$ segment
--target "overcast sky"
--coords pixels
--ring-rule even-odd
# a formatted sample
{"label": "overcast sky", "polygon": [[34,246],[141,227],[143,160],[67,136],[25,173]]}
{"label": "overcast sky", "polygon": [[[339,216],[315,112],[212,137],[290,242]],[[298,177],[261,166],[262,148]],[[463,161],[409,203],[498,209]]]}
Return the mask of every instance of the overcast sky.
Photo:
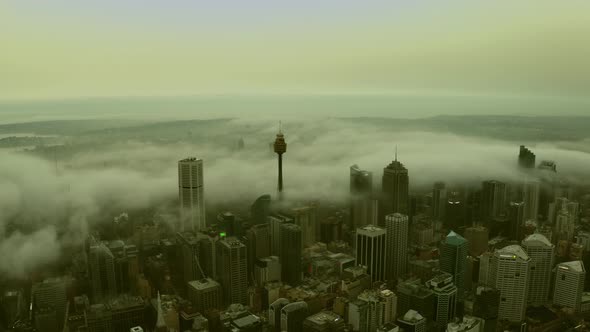
{"label": "overcast sky", "polygon": [[243,1],[135,0],[2,0],[0,6],[0,100],[56,99],[100,96],[153,96],[217,94],[400,93],[419,94],[548,96],[585,98],[590,86],[590,2],[586,0],[555,1],[535,0],[509,1],[428,0],[424,1],[378,0],[308,0],[286,1],[256,0]]}

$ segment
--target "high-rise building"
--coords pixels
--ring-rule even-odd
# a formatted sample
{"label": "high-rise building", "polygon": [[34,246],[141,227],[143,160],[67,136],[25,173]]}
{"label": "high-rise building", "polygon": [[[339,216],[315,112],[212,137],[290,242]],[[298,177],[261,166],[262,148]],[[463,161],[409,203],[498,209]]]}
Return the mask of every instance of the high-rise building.
{"label": "high-rise building", "polygon": [[181,229],[185,231],[199,231],[206,228],[206,220],[204,199],[203,178],[203,160],[194,158],[187,158],[178,162],[179,195],[181,224]]}
{"label": "high-rise building", "polygon": [[271,254],[276,256],[280,256],[281,241],[280,237],[280,233],[281,225],[285,223],[293,223],[293,219],[289,217],[282,215],[272,215],[268,217],[269,221],[271,241]]}
{"label": "high-rise building", "polygon": [[189,231],[177,233],[177,239],[180,250],[180,262],[182,266],[181,268],[183,273],[183,280],[185,285],[190,281],[196,280],[205,277],[199,263],[199,257],[200,243],[196,234]]}
{"label": "high-rise building", "polygon": [[523,145],[521,145],[518,159],[518,163],[521,168],[527,169],[531,169],[535,167],[535,163],[536,157],[534,153]]}
{"label": "high-rise building", "polygon": [[564,198],[560,198],[550,205],[550,217],[554,216],[555,234],[555,239],[558,240],[573,241],[576,223],[579,211],[579,204],[575,202],[571,202]]}
{"label": "high-rise building", "polygon": [[188,284],[188,298],[192,303],[196,311],[203,313],[208,309],[222,309],[222,290],[220,284],[212,279],[208,278],[191,281]]}
{"label": "high-rise building", "polygon": [[493,220],[499,217],[504,213],[506,205],[506,184],[502,182],[493,180],[489,180],[482,183],[481,201],[480,209],[481,207],[481,216],[482,220],[489,225]]}
{"label": "high-rise building", "polygon": [[33,284],[31,291],[32,299],[32,309],[35,326],[38,331],[58,332],[62,330],[64,326],[66,315],[67,300],[66,291],[66,281],[62,279],[54,278],[52,279],[47,279],[40,283]]}
{"label": "high-rise building", "polygon": [[279,132],[277,133],[275,141],[273,145],[274,151],[278,156],[278,191],[279,199],[282,199],[283,187],[282,159],[283,154],[287,151],[287,145],[283,134],[280,125],[279,127]]}
{"label": "high-rise building", "polygon": [[301,252],[302,231],[300,226],[289,223],[285,223],[281,225],[280,232],[280,258],[282,281],[292,286],[296,286],[300,283],[302,278],[301,257],[302,250]]}
{"label": "high-rise building", "polygon": [[397,305],[397,298],[394,293],[389,290],[384,290],[380,291],[376,290],[366,290],[357,297],[358,300],[366,303],[367,308],[366,325],[365,324],[366,331],[376,331],[376,329],[386,323],[394,322],[395,320]]}
{"label": "high-rise building", "polygon": [[458,191],[448,192],[446,202],[444,220],[444,226],[448,229],[459,229],[467,224],[467,208],[465,202]]}
{"label": "high-rise building", "polygon": [[498,321],[500,298],[500,293],[497,289],[483,286],[477,286],[475,293],[475,297],[472,311],[474,316],[482,318],[485,323],[483,332],[496,332],[496,329]]}
{"label": "high-rise building", "polygon": [[286,305],[290,303],[289,299],[280,298],[275,301],[269,305],[268,318],[269,324],[273,331],[282,331],[281,326],[281,311]]}
{"label": "high-rise building", "polygon": [[359,264],[367,267],[368,273],[371,277],[373,282],[386,280],[386,263],[387,259],[386,248],[386,230],[377,226],[369,225],[357,229],[355,241],[357,265]]}
{"label": "high-rise building", "polygon": [[270,214],[271,195],[266,194],[257,198],[255,202],[252,205],[250,209],[251,217],[252,224],[263,224],[268,222],[268,218]]}
{"label": "high-rise building", "polygon": [[223,289],[225,304],[227,305],[236,303],[243,304],[247,303],[248,274],[247,269],[247,250],[245,245],[237,239],[233,237],[228,237],[217,242],[217,259],[218,273]]}
{"label": "high-rise building", "polygon": [[291,209],[291,213],[293,220],[296,225],[300,226],[302,233],[302,246],[307,247],[313,245],[317,240],[317,232],[319,228],[317,217],[317,206],[314,204],[310,204],[306,206]]}
{"label": "high-rise building", "polygon": [[483,226],[475,226],[466,228],[464,234],[467,241],[469,245],[469,254],[474,257],[476,257],[484,253],[488,249],[489,233],[488,229]]}
{"label": "high-rise building", "polygon": [[402,163],[397,160],[397,153],[394,161],[384,168],[382,180],[382,189],[383,199],[381,208],[384,215],[395,213],[399,213],[408,215],[410,211],[409,188],[409,181],[408,170]]}
{"label": "high-rise building", "polygon": [[404,276],[407,270],[407,265],[409,224],[408,217],[409,216],[398,213],[386,215],[386,250],[387,264],[386,277],[392,286],[397,283],[398,278]]}
{"label": "high-rise building", "polygon": [[398,325],[402,328],[404,332],[426,332],[428,327],[426,318],[424,317],[418,312],[414,310],[408,310],[402,317],[397,320]]}
{"label": "high-rise building", "polygon": [[517,323],[523,321],[525,317],[528,296],[531,259],[520,245],[510,245],[495,251],[491,261],[490,272],[490,284],[495,288],[499,290],[501,298],[499,310],[499,319]]}
{"label": "high-rise building", "polygon": [[433,320],[435,323],[438,329],[444,329],[450,321],[454,319],[456,315],[457,293],[457,288],[453,282],[453,275],[446,273],[442,273],[429,280],[426,284],[434,294],[435,302],[435,315]]}
{"label": "high-rise building", "polygon": [[539,209],[540,187],[540,182],[535,180],[525,180],[523,187],[523,192],[522,194],[525,207],[524,216],[523,215],[524,220],[538,220]]}
{"label": "high-rise building", "polygon": [[524,226],[525,218],[524,220],[525,207],[526,209],[525,203],[521,202],[510,202],[508,208],[508,220],[509,226],[501,230],[502,235],[507,235],[510,239],[518,241],[522,241],[522,227]]}
{"label": "high-rise building", "polygon": [[281,313],[281,331],[292,332],[303,332],[303,323],[309,314],[308,309],[308,303],[300,301],[302,302],[295,302],[287,304],[282,308]]}
{"label": "high-rise building", "polygon": [[93,303],[98,303],[116,295],[115,261],[113,255],[107,246],[103,243],[96,243],[89,248],[88,264],[89,266],[89,273],[91,281]]}
{"label": "high-rise building", "polygon": [[275,281],[281,281],[281,266],[280,261],[278,256],[270,256],[257,259],[254,265],[254,278],[257,285],[263,285],[268,282]]}
{"label": "high-rise building", "polygon": [[433,187],[432,200],[432,217],[436,220],[442,221],[446,219],[444,219],[444,215],[447,199],[447,193],[446,186],[444,182],[436,182]]}
{"label": "high-rise building", "polygon": [[247,232],[248,260],[248,270],[253,271],[255,263],[257,259],[270,256],[271,252],[271,244],[270,227],[268,223],[258,224],[252,226]]}
{"label": "high-rise building", "polygon": [[378,201],[372,198],[373,188],[373,184],[372,173],[368,171],[360,169],[357,165],[350,166],[350,215],[352,226],[355,228],[361,227],[370,224],[377,224],[378,212]]}
{"label": "high-rise building", "polygon": [[586,273],[584,265],[582,261],[572,261],[563,263],[557,265],[556,272],[555,286],[553,300],[553,304],[564,307],[579,311],[584,290],[584,288]]}
{"label": "high-rise building", "polygon": [[447,236],[443,242],[440,259],[440,270],[453,276],[453,282],[457,288],[458,296],[459,298],[463,298],[463,293],[465,286],[465,275],[468,251],[468,242],[461,236],[453,231],[451,231]]}
{"label": "high-rise building", "polygon": [[548,301],[549,295],[550,284],[555,253],[555,246],[544,236],[538,233],[536,233],[529,236],[524,240],[522,242],[522,247],[531,259],[530,263],[531,265],[529,286],[528,303],[535,305],[543,305]]}

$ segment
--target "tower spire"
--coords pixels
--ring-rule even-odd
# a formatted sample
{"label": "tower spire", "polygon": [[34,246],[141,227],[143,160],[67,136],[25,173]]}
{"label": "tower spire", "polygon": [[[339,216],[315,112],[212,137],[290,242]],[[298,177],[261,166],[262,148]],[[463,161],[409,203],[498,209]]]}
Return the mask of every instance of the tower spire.
{"label": "tower spire", "polygon": [[282,132],[282,121],[279,120],[279,131],[278,131],[280,135]]}
{"label": "tower spire", "polygon": [[398,157],[397,159],[398,151],[398,147],[396,144],[395,149],[395,160],[397,163]]}

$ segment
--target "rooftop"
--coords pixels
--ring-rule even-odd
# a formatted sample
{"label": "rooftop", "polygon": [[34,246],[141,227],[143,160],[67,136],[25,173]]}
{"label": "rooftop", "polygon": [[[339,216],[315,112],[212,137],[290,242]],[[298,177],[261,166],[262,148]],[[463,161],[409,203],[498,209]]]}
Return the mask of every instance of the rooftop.
{"label": "rooftop", "polygon": [[585,268],[583,262],[579,260],[575,261],[573,261],[561,263],[558,266],[558,268],[572,270],[576,272],[585,272]]}
{"label": "rooftop", "polygon": [[496,251],[496,252],[501,255],[507,255],[516,256],[513,258],[519,258],[523,260],[529,260],[529,257],[520,245],[510,245]]}
{"label": "rooftop", "polygon": [[454,232],[455,231],[450,231],[446,238],[445,242],[448,244],[455,245],[457,246],[460,245],[467,243],[467,240],[460,235]]}
{"label": "rooftop", "polygon": [[192,287],[197,290],[201,290],[208,289],[213,287],[220,286],[220,284],[212,279],[208,278],[203,279],[191,281],[188,282],[189,286]]}
{"label": "rooftop", "polygon": [[416,322],[420,321],[424,319],[424,317],[414,310],[409,310],[409,311],[405,313],[402,319],[403,321],[410,322]]}
{"label": "rooftop", "polygon": [[528,237],[523,240],[523,244],[526,242],[539,242],[544,245],[551,247],[553,247],[553,245],[543,234],[537,233],[535,233],[528,236]]}

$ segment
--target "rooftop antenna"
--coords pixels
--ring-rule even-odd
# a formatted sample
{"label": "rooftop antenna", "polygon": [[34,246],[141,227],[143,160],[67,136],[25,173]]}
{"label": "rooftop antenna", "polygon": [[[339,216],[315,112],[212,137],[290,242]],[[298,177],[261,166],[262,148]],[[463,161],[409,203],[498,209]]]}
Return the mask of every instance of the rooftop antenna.
{"label": "rooftop antenna", "polygon": [[397,159],[398,149],[397,144],[395,147],[395,160],[397,163]]}

